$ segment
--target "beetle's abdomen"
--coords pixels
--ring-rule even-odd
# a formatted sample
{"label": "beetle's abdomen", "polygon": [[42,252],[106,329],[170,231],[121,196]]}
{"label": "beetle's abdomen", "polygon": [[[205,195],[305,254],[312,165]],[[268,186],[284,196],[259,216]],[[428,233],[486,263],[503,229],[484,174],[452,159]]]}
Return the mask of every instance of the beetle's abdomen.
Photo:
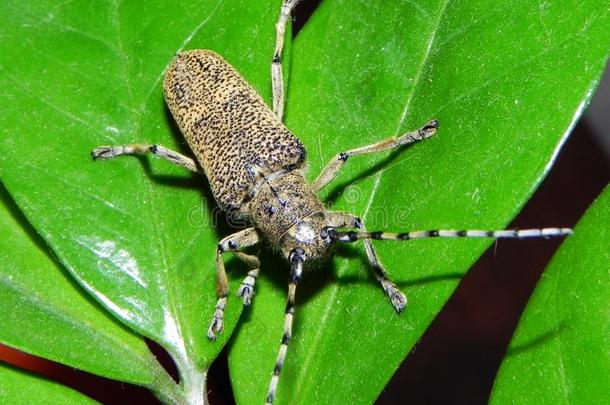
{"label": "beetle's abdomen", "polygon": [[239,209],[247,198],[249,191],[267,175],[285,169],[299,168],[305,161],[305,149],[301,142],[277,120],[273,113],[256,92],[223,58],[208,50],[194,50],[179,54],[166,72],[164,83],[164,95],[169,108],[196,158],[208,177],[215,199],[223,209]]}

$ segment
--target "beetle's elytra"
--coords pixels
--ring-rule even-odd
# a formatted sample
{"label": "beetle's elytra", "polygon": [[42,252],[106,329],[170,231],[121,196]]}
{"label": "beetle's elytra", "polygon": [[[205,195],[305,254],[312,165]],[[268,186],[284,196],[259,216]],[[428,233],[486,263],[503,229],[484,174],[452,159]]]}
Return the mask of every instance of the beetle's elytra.
{"label": "beetle's elytra", "polygon": [[332,181],[348,159],[352,156],[374,153],[409,144],[433,136],[438,129],[438,121],[432,120],[417,130],[373,144],[339,153],[329,162],[312,184],[305,180],[306,149],[299,139],[281,123],[284,93],[281,74],[281,56],[286,22],[298,0],[284,0],[277,26],[276,47],[272,62],[273,111],[230,64],[211,50],[193,50],[178,54],[165,73],[164,92],[166,101],[195,158],[191,158],[157,145],[134,144],[123,146],[103,146],[92,150],[93,159],[109,159],[120,155],[151,153],[194,172],[203,172],[208,178],[214,197],[221,208],[236,213],[252,225],[221,240],[216,251],[218,301],[207,334],[212,341],[222,329],[224,313],[229,292],[222,254],[230,251],[251,268],[237,292],[246,306],[251,303],[255,282],[260,270],[258,257],[239,251],[265,240],[286,258],[291,269],[283,334],[266,401],[269,405],[274,400],[279,377],[292,333],[295,293],[304,271],[328,259],[336,243],[363,240],[366,255],[375,275],[396,311],[401,312],[406,306],[406,297],[389,278],[377,255],[371,240],[404,240],[435,237],[471,237],[518,238],[560,236],[570,234],[572,230],[565,228],[487,231],[467,230],[438,230],[397,233],[366,232],[363,222],[352,213],[328,211],[317,195],[320,189]]}
{"label": "beetle's elytra", "polygon": [[220,56],[209,50],[195,50],[179,54],[165,73],[164,92],[167,104],[197,160],[202,166],[209,181],[215,198],[222,209],[237,210],[247,215],[256,193],[255,188],[262,192],[264,180],[270,174],[283,171],[287,173],[302,166],[305,160],[305,148],[298,138],[282,125],[253,88]]}

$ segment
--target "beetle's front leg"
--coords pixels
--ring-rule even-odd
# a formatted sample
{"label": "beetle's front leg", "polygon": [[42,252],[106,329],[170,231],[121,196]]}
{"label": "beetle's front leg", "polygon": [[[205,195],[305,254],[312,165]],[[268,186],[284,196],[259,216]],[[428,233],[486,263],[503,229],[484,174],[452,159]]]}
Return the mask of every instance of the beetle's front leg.
{"label": "beetle's front leg", "polygon": [[202,173],[195,160],[179,153],[156,144],[129,144],[131,145],[111,146],[101,146],[92,150],[91,155],[94,160],[108,160],[123,155],[142,155],[150,153],[174,164],[196,173]]}
{"label": "beetle's front leg", "polygon": [[[407,303],[406,295],[391,281],[385,269],[381,263],[370,239],[363,239],[366,254],[369,262],[374,272],[375,277],[379,281],[391,304],[399,314],[403,311]],[[348,212],[328,212],[327,214],[329,225],[335,228],[356,228],[362,231],[366,231],[363,221],[354,215]]]}

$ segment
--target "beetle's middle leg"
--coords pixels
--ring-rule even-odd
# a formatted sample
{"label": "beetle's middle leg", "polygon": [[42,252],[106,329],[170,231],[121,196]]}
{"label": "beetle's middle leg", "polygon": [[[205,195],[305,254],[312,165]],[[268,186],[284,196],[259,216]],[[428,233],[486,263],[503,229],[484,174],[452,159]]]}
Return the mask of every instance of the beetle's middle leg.
{"label": "beetle's middle leg", "polygon": [[438,126],[438,121],[432,120],[416,131],[406,133],[398,137],[393,137],[376,143],[339,153],[331,159],[316,179],[313,186],[316,192],[320,190],[334,179],[349,157],[359,155],[369,154],[384,151],[419,141],[430,137],[434,135]]}
{"label": "beetle's middle leg", "polygon": [[238,291],[238,295],[243,297],[245,306],[250,303],[254,290],[254,283],[259,271],[258,267],[260,263],[256,256],[243,253],[238,251],[238,249],[252,246],[260,242],[261,238],[256,228],[250,227],[235,233],[224,238],[219,242],[216,254],[217,284],[217,293],[218,299],[213,316],[208,329],[207,336],[210,340],[215,340],[216,334],[221,332],[223,328],[224,311],[226,306],[229,291],[227,277],[222,254],[228,252],[234,253],[238,258],[246,263],[250,268],[248,275],[244,280]]}
{"label": "beetle's middle leg", "polygon": [[237,251],[232,252],[243,262],[248,266],[250,270],[248,271],[247,275],[239,287],[237,295],[243,299],[243,305],[250,305],[252,298],[254,294],[254,286],[257,278],[260,272],[260,261],[257,256]]}
{"label": "beetle's middle leg", "polygon": [[[399,313],[403,311],[407,303],[407,299],[404,293],[390,280],[386,271],[379,259],[372,243],[370,239],[363,239],[366,254],[369,262],[374,271],[374,275],[381,285],[395,310]],[[326,214],[329,226],[336,228],[357,228],[365,233],[365,227],[361,219],[348,212],[327,212]]]}
{"label": "beetle's middle leg", "polygon": [[139,144],[129,144],[131,145],[115,146],[101,146],[94,149],[91,153],[92,158],[96,160],[100,159],[105,160],[111,159],[118,156],[125,155],[132,155],[136,154],[141,155],[151,153],[176,165],[197,173],[202,173],[196,163],[193,159],[159,145]]}

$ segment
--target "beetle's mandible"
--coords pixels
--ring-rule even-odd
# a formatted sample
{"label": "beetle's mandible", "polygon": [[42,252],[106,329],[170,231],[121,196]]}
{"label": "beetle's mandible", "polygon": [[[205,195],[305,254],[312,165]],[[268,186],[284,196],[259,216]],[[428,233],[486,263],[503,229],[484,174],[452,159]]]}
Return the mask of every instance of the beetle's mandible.
{"label": "beetle's mandible", "polygon": [[313,183],[308,183],[304,177],[306,148],[282,123],[284,97],[281,62],[285,26],[298,0],[284,0],[277,26],[276,46],[272,63],[273,111],[228,62],[211,50],[193,50],[178,54],[165,73],[164,92],[166,101],[195,158],[190,158],[159,145],[134,144],[123,146],[103,146],[92,150],[93,159],[109,159],[120,155],[151,153],[194,172],[203,172],[208,178],[214,197],[221,208],[235,213],[252,225],[221,240],[216,251],[217,285],[218,300],[207,334],[212,341],[223,328],[223,317],[229,292],[222,255],[230,251],[251,268],[237,292],[246,306],[251,303],[256,279],[259,274],[259,259],[240,250],[265,240],[283,254],[290,266],[290,275],[284,329],[266,400],[267,404],[273,403],[280,373],[291,337],[296,288],[304,271],[329,259],[335,243],[363,241],[367,258],[376,277],[395,310],[400,313],[406,307],[406,297],[389,278],[370,240],[404,240],[434,237],[471,237],[518,238],[560,236],[572,233],[568,228],[487,231],[471,230],[438,230],[397,233],[367,232],[362,221],[352,213],[327,210],[317,194],[325,185],[331,182],[348,159],[353,156],[374,153],[405,145],[434,136],[439,123],[432,119],[418,130],[362,147],[338,153],[325,167]]}

